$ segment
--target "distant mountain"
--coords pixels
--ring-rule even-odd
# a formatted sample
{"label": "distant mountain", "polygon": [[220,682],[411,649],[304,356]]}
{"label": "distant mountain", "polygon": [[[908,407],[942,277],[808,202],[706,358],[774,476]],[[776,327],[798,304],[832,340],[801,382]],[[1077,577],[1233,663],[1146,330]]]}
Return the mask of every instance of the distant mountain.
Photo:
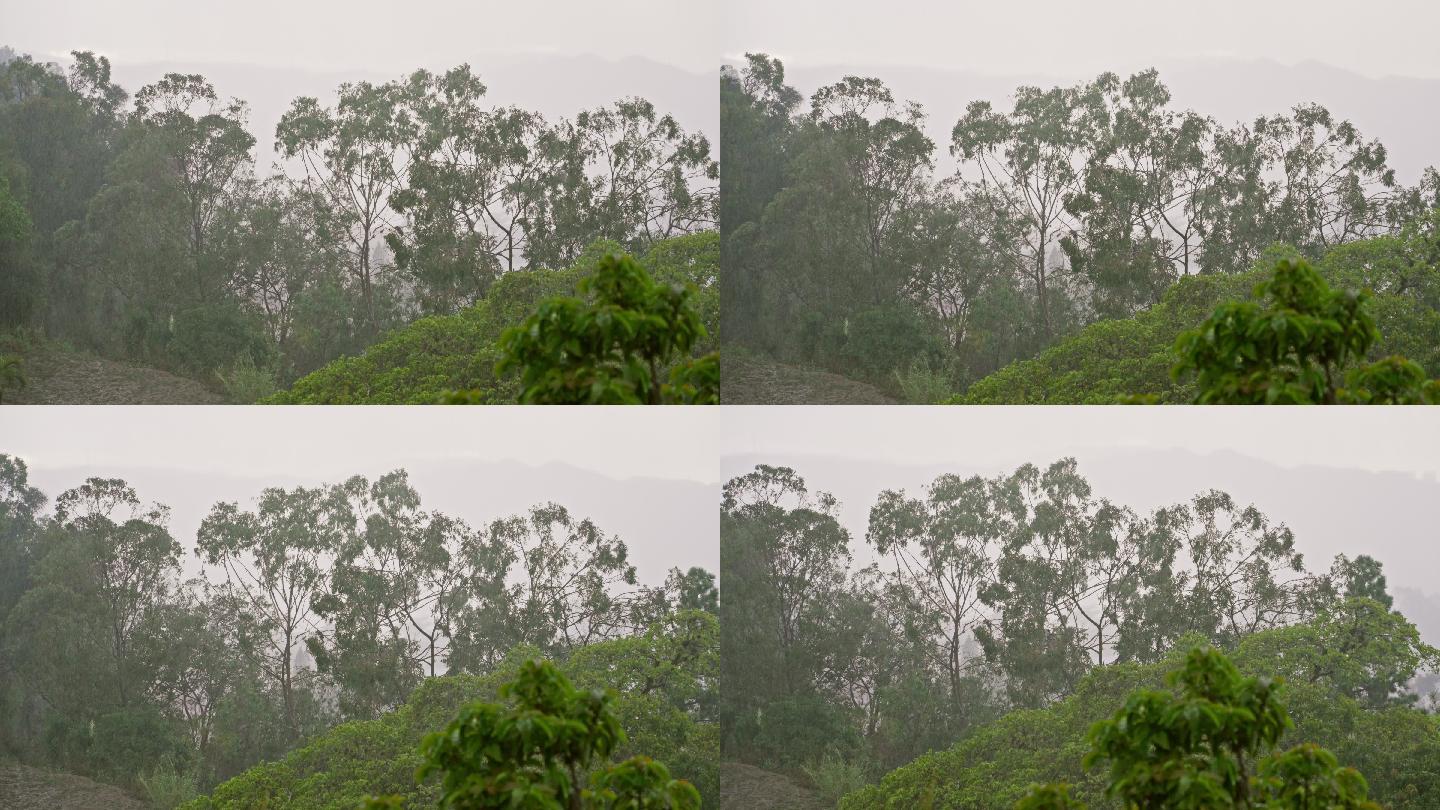
{"label": "distant mountain", "polygon": [[[1378,138],[1386,147],[1401,183],[1414,184],[1426,166],[1440,165],[1440,149],[1434,135],[1440,128],[1440,79],[1392,77],[1372,78],[1314,61],[1287,65],[1267,60],[1216,60],[1155,65],[1172,94],[1172,106],[1211,115],[1228,125],[1286,111],[1300,103],[1317,102],[1356,125],[1367,138]],[[949,156],[950,131],[971,100],[986,99],[1003,108],[1016,87],[1029,84],[1044,87],[1073,84],[1088,77],[1062,77],[1039,75],[996,75],[942,68],[848,65],[787,66],[787,80],[805,95],[848,74],[878,77],[886,82],[898,97],[921,102],[930,118],[929,135],[936,141],[938,166],[947,174],[955,167]],[[1113,70],[1123,77],[1149,66],[1117,67]]]}
{"label": "distant mountain", "polygon": [[[691,72],[665,64],[636,57],[612,60],[590,55],[477,55],[469,64],[487,86],[489,98],[498,105],[513,105],[542,112],[547,118],[570,117],[580,111],[605,105],[624,97],[641,96],[653,102],[659,112],[672,114],[687,131],[704,133],[718,149],[718,76]],[[324,102],[332,99],[341,82],[382,82],[402,77],[359,67],[352,70],[329,71],[235,63],[152,62],[128,63],[121,61],[113,65],[113,79],[131,93],[171,72],[198,73],[209,79],[222,96],[244,99],[251,107],[250,129],[257,139],[256,153],[262,170],[272,162],[275,127],[294,97],[313,96]],[[454,65],[415,65],[439,71]]]}

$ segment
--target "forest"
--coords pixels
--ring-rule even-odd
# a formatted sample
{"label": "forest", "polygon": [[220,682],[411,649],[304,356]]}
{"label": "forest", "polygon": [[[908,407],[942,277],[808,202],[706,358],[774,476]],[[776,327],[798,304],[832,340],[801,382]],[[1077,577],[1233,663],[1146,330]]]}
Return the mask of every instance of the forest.
{"label": "forest", "polygon": [[[1029,464],[995,477],[940,475],[923,492],[881,491],[871,504],[864,538],[852,538],[833,495],[811,490],[796,469],[761,465],[725,483],[721,514],[721,745],[726,787],[758,807],[881,808],[1276,807],[1429,808],[1440,802],[1440,709],[1433,687],[1440,654],[1394,606],[1380,562],[1361,552],[1316,566],[1303,558],[1286,523],[1217,489],[1140,512],[1094,491],[1073,458],[1043,466]],[[1307,804],[1295,794],[1266,803],[1243,793],[1256,764],[1271,769],[1260,782],[1301,758],[1350,792],[1378,803]],[[1237,793],[1181,800],[1166,779],[1191,787],[1227,779]],[[1234,721],[1235,746],[1203,720],[1223,712]],[[1294,771],[1275,777],[1276,791],[1310,783]],[[1125,735],[1143,727],[1156,735],[1139,741]],[[1231,768],[1198,764],[1208,754]],[[1175,793],[1143,792],[1166,783]]]}
{"label": "forest", "polygon": [[[0,384],[0,394],[13,401],[98,402],[433,402],[449,393],[458,401],[517,401],[522,365],[497,373],[503,334],[554,299],[571,308],[670,315],[663,326],[683,336],[652,338],[649,356],[612,335],[598,335],[593,367],[652,362],[650,377],[709,351],[718,331],[718,250],[704,240],[717,219],[718,169],[708,140],[638,96],[552,120],[530,110],[487,103],[487,84],[466,64],[439,73],[421,70],[385,83],[342,83],[331,98],[296,97],[273,133],[276,164],[260,167],[245,101],[223,96],[203,75],[172,73],[132,92],[113,83],[107,57],[77,50],[68,70],[4,49],[0,51]],[[633,254],[648,271],[607,296],[598,283],[582,285],[606,254]]]}
{"label": "forest", "polygon": [[[1183,403],[1204,398],[1177,347],[1179,337],[1225,307],[1247,301],[1284,258],[1308,261],[1337,293],[1367,295],[1363,313],[1378,322],[1378,333],[1335,368],[1342,373],[1392,356],[1420,381],[1440,374],[1440,177],[1431,167],[1411,187],[1398,181],[1382,142],[1367,138],[1338,111],[1299,99],[1293,108],[1247,122],[1223,122],[1180,106],[1154,69],[1123,77],[1109,72],[1073,86],[1019,86],[1004,103],[973,99],[939,147],[928,134],[924,107],[896,97],[879,78],[847,76],[814,92],[808,100],[787,83],[780,59],[749,53],[745,65],[721,72],[721,202],[726,402],[1107,403],[1125,399]],[[1327,310],[1285,306],[1327,330],[1344,331]],[[1275,366],[1308,364],[1292,347],[1277,347]],[[957,169],[949,175],[937,168],[937,148],[945,148]]]}
{"label": "forest", "polygon": [[25,460],[0,454],[0,789],[23,806],[82,806],[46,801],[45,785],[61,777],[100,791],[89,806],[133,808],[357,808],[364,800],[411,800],[410,808],[437,806],[440,780],[415,781],[423,742],[477,701],[497,701],[535,677],[564,678],[581,690],[608,690],[610,727],[594,768],[640,754],[655,758],[712,804],[718,792],[718,630],[716,577],[702,568],[672,569],[662,583],[641,583],[622,540],[552,502],[478,526],[424,507],[403,468],[371,480],[358,476],[326,486],[263,489],[250,504],[214,503],[191,542],[171,535],[167,506],[148,502],[122,479],[91,478],[53,497],[31,486]]}

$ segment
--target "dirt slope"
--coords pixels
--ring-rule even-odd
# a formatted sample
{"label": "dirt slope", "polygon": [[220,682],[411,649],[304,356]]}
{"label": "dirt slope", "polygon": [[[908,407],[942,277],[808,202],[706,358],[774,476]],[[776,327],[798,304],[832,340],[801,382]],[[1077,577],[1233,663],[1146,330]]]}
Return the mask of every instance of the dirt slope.
{"label": "dirt slope", "polygon": [[116,787],[99,783],[76,775],[43,770],[11,763],[0,763],[0,806],[9,810],[127,810],[147,810],[147,804],[132,797]]}
{"label": "dirt slope", "polygon": [[6,391],[4,404],[218,404],[224,399],[198,382],[155,369],[64,351],[47,345],[23,353],[26,386],[18,391]]}
{"label": "dirt slope", "polygon": [[722,350],[721,399],[724,404],[895,404],[897,400],[873,386],[831,372],[799,368],[753,354],[734,352],[728,354]]}
{"label": "dirt slope", "polygon": [[721,797],[720,810],[831,810],[824,801],[815,793],[786,776],[737,762],[721,763]]}

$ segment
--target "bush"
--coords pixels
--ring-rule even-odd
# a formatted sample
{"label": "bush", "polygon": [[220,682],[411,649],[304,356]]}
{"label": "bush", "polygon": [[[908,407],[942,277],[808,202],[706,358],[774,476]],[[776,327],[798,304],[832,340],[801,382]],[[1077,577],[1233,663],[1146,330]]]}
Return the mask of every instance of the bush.
{"label": "bush", "polygon": [[270,358],[269,343],[260,324],[231,302],[199,306],[182,311],[174,317],[168,349],[178,368],[188,373],[207,376],[219,369],[247,360],[254,366],[264,365]]}
{"label": "bush", "polygon": [[231,404],[253,404],[277,392],[278,385],[274,371],[257,365],[249,355],[243,355],[231,364],[227,369],[217,370],[216,375]]}
{"label": "bush", "polygon": [[882,385],[889,385],[894,371],[919,360],[938,360],[942,350],[934,331],[922,316],[906,303],[862,311],[848,320],[841,358],[850,370]]}
{"label": "bush", "polygon": [[895,377],[904,400],[910,404],[937,404],[948,398],[953,390],[954,373],[952,363],[939,363],[933,368],[930,360],[924,356],[911,363],[907,369],[895,371]]}
{"label": "bush", "polygon": [[147,776],[141,776],[138,780],[144,795],[155,810],[175,810],[184,804],[195,799],[198,795],[196,780],[193,774],[177,770],[172,761],[166,759]]}
{"label": "bush", "polygon": [[817,790],[830,805],[837,805],[844,796],[865,787],[873,781],[865,767],[860,763],[848,760],[835,753],[828,753],[813,765],[804,767],[803,771]]}

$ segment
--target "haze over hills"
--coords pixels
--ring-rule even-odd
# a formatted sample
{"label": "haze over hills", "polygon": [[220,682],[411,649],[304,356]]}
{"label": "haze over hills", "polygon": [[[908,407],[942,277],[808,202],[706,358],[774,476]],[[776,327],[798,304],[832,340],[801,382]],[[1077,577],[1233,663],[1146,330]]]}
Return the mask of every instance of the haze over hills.
{"label": "haze over hills", "polygon": [[[1433,477],[1322,466],[1282,466],[1231,451],[1200,453],[1175,449],[1118,448],[1076,454],[1079,470],[1097,494],[1141,512],[1183,501],[1210,488],[1226,491],[1240,504],[1253,504],[1273,521],[1291,527],[1308,570],[1327,571],[1334,554],[1367,554],[1381,561],[1397,608],[1416,623],[1429,642],[1440,645],[1440,591],[1434,583],[1434,529],[1440,509],[1440,482]],[[882,489],[904,489],[913,496],[923,496],[926,486],[942,473],[992,476],[1013,471],[1013,467],[975,466],[959,461],[953,464],[907,464],[837,456],[778,453],[765,456],[751,453],[722,457],[722,472],[725,479],[751,471],[758,463],[795,468],[811,491],[828,491],[840,500],[840,520],[851,533],[851,550],[857,560],[869,559],[865,539],[869,510]],[[1048,457],[1027,459],[1041,467],[1057,459]]]}
{"label": "haze over hills", "polygon": [[[585,54],[478,54],[468,62],[488,88],[487,96],[496,106],[511,105],[541,112],[551,120],[606,105],[625,97],[640,96],[652,102],[659,113],[671,113],[687,132],[704,132],[718,156],[717,76],[690,71],[641,57],[611,59]],[[131,93],[171,72],[198,73],[208,78],[222,97],[238,97],[250,105],[249,129],[257,140],[255,152],[262,171],[272,163],[275,126],[296,96],[314,96],[324,104],[333,103],[335,89],[343,82],[388,82],[420,67],[440,72],[456,65],[447,63],[418,64],[400,73],[385,73],[361,66],[341,71],[232,62],[131,62],[112,60],[113,79]],[[13,46],[18,53],[28,52],[20,45]]]}
{"label": "haze over hills", "polygon": [[[1286,65],[1272,60],[1208,59],[1155,64],[1172,95],[1172,107],[1213,116],[1225,125],[1252,121],[1258,116],[1282,113],[1301,103],[1316,102],[1355,124],[1366,138],[1378,138],[1386,147],[1399,182],[1413,186],[1427,166],[1440,164],[1434,133],[1440,130],[1440,79],[1391,76],[1376,79],[1312,60]],[[933,67],[853,64],[795,65],[786,63],[786,80],[807,97],[815,90],[850,74],[882,78],[898,98],[920,102],[929,116],[928,134],[936,143],[937,168],[941,174],[950,174],[956,165],[949,155],[950,131],[971,100],[990,100],[997,108],[1006,109],[1015,87],[1068,85],[1095,78],[1082,75],[1001,74]],[[1110,69],[1123,78],[1151,65],[1117,65]]]}
{"label": "haze over hills", "polygon": [[[455,460],[390,463],[379,461],[346,475],[361,474],[372,480],[401,465],[405,468],[425,510],[436,510],[480,527],[495,519],[523,513],[531,506],[551,501],[564,505],[575,518],[590,517],[601,530],[625,540],[641,581],[658,585],[671,567],[701,566],[718,573],[718,516],[714,485],[685,480],[650,478],[618,478],[562,463],[536,465],[518,461]],[[120,478],[130,484],[145,503],[157,501],[171,508],[170,531],[186,550],[183,562],[188,575],[199,571],[192,553],[198,527],[215,502],[236,501],[243,508],[251,508],[264,487],[292,487],[340,483],[343,477],[250,475],[139,465],[50,466],[27,457],[31,483],[51,499],[91,477]]]}

